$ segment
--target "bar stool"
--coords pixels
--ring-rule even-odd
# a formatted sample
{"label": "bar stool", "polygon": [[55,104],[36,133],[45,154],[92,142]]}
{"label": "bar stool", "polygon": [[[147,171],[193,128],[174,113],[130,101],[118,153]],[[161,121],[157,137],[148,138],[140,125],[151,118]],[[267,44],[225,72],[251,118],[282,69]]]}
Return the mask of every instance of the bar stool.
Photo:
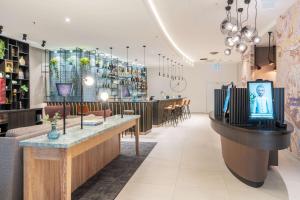
{"label": "bar stool", "polygon": [[164,108],[163,115],[163,119],[162,119],[163,121],[163,125],[167,123],[169,123],[169,122],[171,118],[170,119],[172,107],[173,106],[169,105],[165,107]]}
{"label": "bar stool", "polygon": [[188,119],[188,113],[187,109],[188,103],[188,99],[185,99],[183,109],[183,115],[184,119]]}
{"label": "bar stool", "polygon": [[186,108],[187,108],[188,117],[191,118],[191,117],[190,106],[189,108],[191,101],[189,98],[188,101]]}
{"label": "bar stool", "polygon": [[165,114],[167,118],[166,117],[166,122],[171,122],[173,126],[176,126],[178,124],[176,112],[176,103],[173,103],[173,105],[170,105],[164,108],[164,114]]}
{"label": "bar stool", "polygon": [[184,118],[183,117],[183,111],[185,103],[185,99],[183,99],[179,102],[181,103],[175,105],[176,110],[176,114],[177,120],[179,117],[182,122]]}

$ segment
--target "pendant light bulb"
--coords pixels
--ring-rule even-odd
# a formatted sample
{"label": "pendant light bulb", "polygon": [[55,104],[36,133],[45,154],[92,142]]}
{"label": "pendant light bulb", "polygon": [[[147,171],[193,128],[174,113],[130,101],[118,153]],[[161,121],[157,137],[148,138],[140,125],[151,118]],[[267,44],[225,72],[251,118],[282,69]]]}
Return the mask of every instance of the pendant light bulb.
{"label": "pendant light bulb", "polygon": [[237,22],[236,18],[231,18],[230,20],[226,18],[226,19],[223,20],[220,26],[221,32],[225,35],[226,35],[232,32],[237,31]]}
{"label": "pendant light bulb", "polygon": [[224,52],[225,55],[227,56],[231,55],[231,49],[225,49]]}
{"label": "pendant light bulb", "polygon": [[253,28],[250,26],[246,26],[242,28],[241,33],[243,38],[248,42],[252,42],[253,40],[258,34],[255,28]]}
{"label": "pendant light bulb", "polygon": [[236,50],[240,53],[245,53],[248,47],[247,47],[246,43],[242,42],[241,43],[236,45]]}
{"label": "pendant light bulb", "polygon": [[253,43],[255,44],[259,44],[261,42],[261,38],[259,36],[255,36],[253,39]]}
{"label": "pendant light bulb", "polygon": [[234,47],[235,43],[236,42],[234,42],[232,37],[226,37],[225,41],[225,45],[228,47]]}
{"label": "pendant light bulb", "polygon": [[241,41],[241,36],[237,34],[233,36],[232,37],[232,41],[235,45],[240,43]]}

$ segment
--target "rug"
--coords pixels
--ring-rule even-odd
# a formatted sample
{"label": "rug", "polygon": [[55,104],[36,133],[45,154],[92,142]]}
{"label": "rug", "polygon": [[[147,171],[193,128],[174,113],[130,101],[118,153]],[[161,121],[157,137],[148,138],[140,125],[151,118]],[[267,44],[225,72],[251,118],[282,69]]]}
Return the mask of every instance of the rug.
{"label": "rug", "polygon": [[140,156],[137,157],[135,154],[135,142],[121,142],[121,151],[120,155],[104,168],[94,176],[81,186],[72,193],[72,200],[112,200],[116,198],[119,193],[129,180],[138,168],[156,145],[156,142],[140,142]]}

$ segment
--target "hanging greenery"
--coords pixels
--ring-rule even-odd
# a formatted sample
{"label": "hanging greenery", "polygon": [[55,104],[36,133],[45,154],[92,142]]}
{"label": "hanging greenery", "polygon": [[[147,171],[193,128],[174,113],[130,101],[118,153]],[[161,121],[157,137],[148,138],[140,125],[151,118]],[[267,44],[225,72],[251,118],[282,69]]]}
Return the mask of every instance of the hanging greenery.
{"label": "hanging greenery", "polygon": [[86,73],[87,72],[87,68],[90,63],[90,59],[86,57],[82,57],[80,60],[80,64],[83,71],[84,72]]}
{"label": "hanging greenery", "polygon": [[52,58],[50,61],[50,67],[51,71],[55,73],[55,76],[58,80],[59,78],[59,73],[58,66],[58,62],[57,58]]}
{"label": "hanging greenery", "polygon": [[0,39],[0,59],[3,59],[5,55],[5,42],[4,41]]}

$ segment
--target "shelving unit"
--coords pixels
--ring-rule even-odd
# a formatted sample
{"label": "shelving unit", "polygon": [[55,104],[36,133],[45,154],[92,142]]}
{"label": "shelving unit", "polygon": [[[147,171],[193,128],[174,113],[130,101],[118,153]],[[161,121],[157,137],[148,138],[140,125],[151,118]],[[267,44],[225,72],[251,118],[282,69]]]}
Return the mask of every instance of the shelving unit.
{"label": "shelving unit", "polygon": [[[104,91],[108,92],[111,100],[120,100],[120,87],[127,87],[130,93],[131,97],[136,99],[139,98],[141,99],[147,97],[147,68],[141,65],[129,64],[127,68],[127,63],[115,57],[103,53],[99,53],[95,50],[91,51],[87,51],[77,48],[73,50],[60,49],[49,52],[49,63],[54,58],[57,62],[56,67],[50,66],[50,77],[49,81],[50,87],[50,93],[46,101],[61,101],[61,97],[57,96],[56,83],[59,82],[69,82],[73,83],[73,92],[71,96],[67,97],[68,101],[80,101],[80,59],[87,56],[90,60],[90,64],[83,76],[92,76],[95,80],[94,86],[90,87],[84,86],[84,101],[97,101],[100,93]],[[59,76],[57,77],[53,70],[56,68]]]}
{"label": "shelving unit", "polygon": [[[0,104],[0,110],[26,109],[30,107],[30,93],[29,91],[30,85],[29,68],[30,70],[29,61],[29,44],[2,36],[0,36],[0,41],[4,41],[5,47],[4,57],[0,59],[0,72],[2,76],[5,81],[5,104],[4,102]],[[24,85],[28,88],[28,92],[21,91],[21,87]],[[12,63],[12,67],[9,71],[7,67],[6,67],[7,63]]]}

